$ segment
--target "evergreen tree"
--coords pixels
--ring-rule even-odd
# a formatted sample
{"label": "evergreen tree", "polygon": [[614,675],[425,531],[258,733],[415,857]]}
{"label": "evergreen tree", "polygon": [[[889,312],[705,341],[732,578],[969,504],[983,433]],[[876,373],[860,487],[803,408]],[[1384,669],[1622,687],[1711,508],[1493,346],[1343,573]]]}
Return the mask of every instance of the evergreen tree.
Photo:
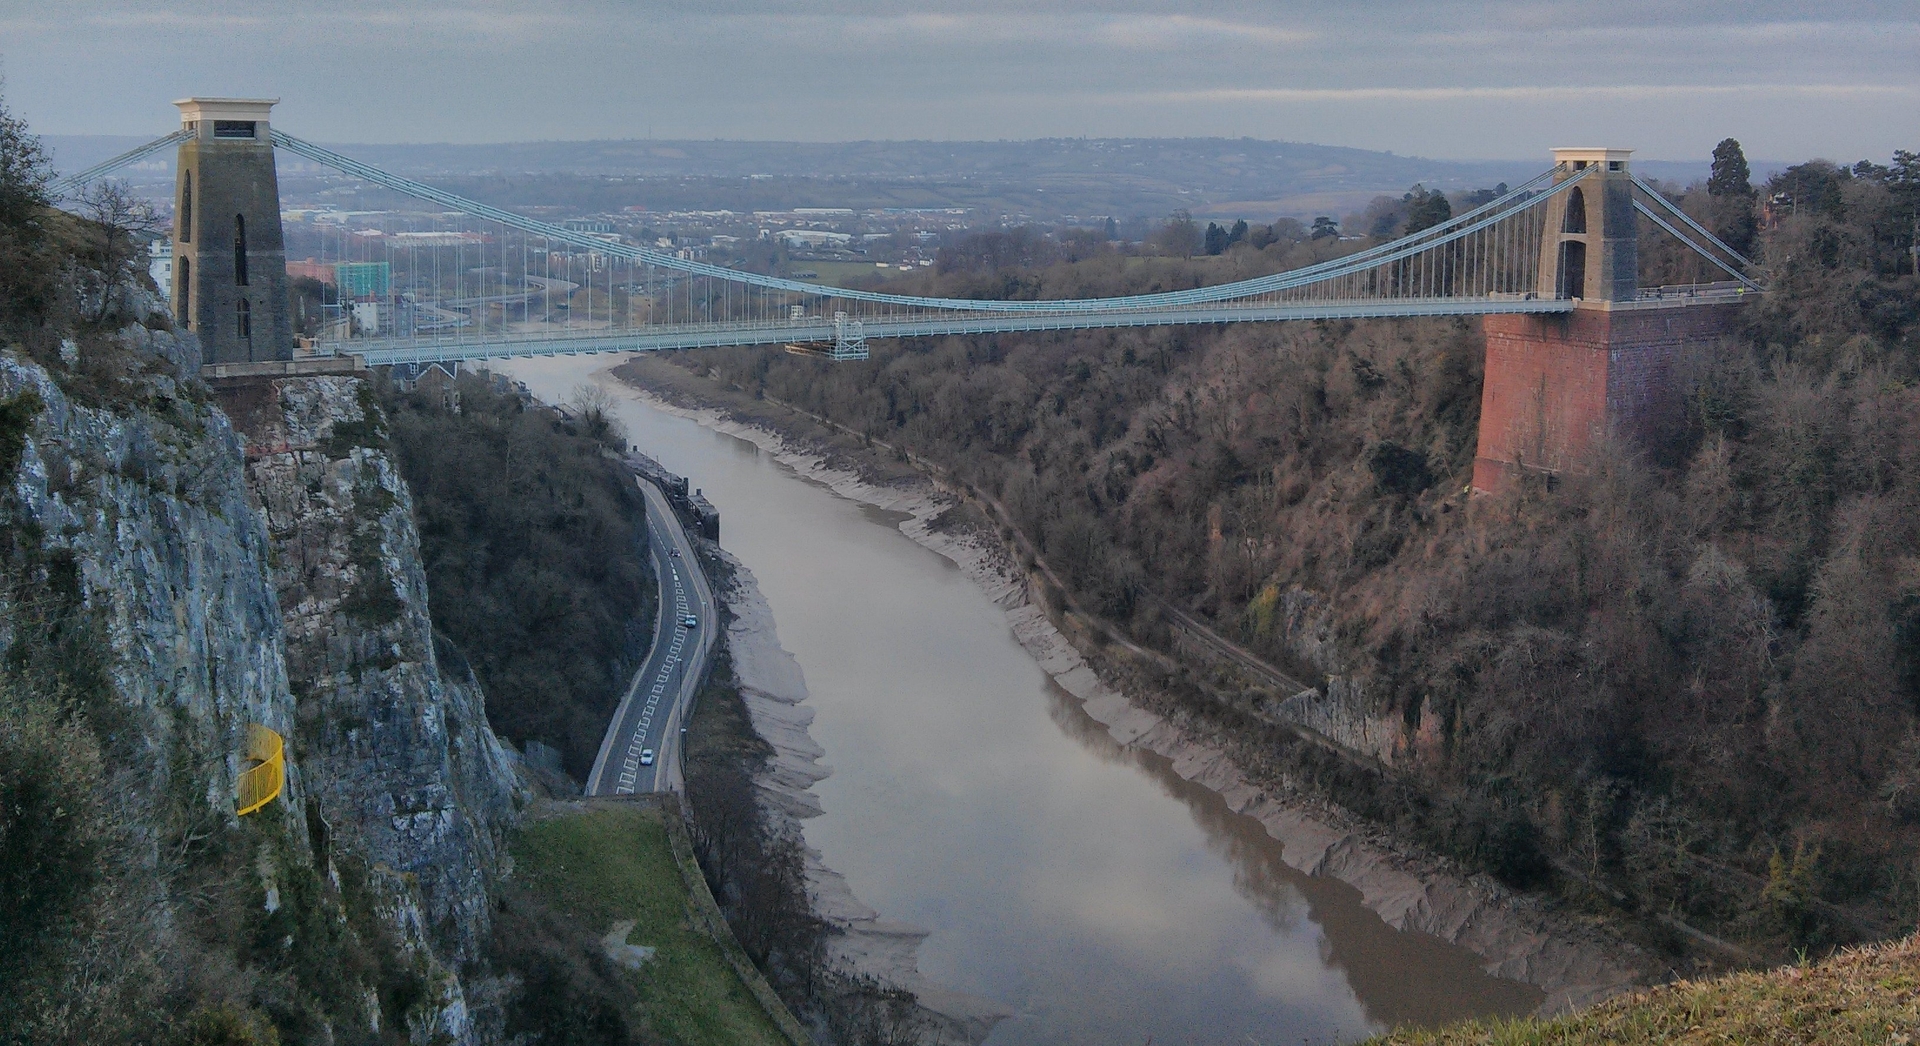
{"label": "evergreen tree", "polygon": [[1711,225],[1716,235],[1730,247],[1744,256],[1751,253],[1757,231],[1757,221],[1755,213],[1755,192],[1750,182],[1751,172],[1740,143],[1731,137],[1721,141],[1714,149],[1711,172],[1707,187],[1711,202],[1710,211]]}
{"label": "evergreen tree", "polygon": [[1728,138],[1721,141],[1714,149],[1708,191],[1714,197],[1751,197],[1755,194],[1750,181],[1751,171],[1740,144],[1736,139]]}
{"label": "evergreen tree", "polygon": [[1338,238],[1340,234],[1337,223],[1332,217],[1323,215],[1315,218],[1311,230],[1310,239],[1317,240],[1328,238]]}
{"label": "evergreen tree", "polygon": [[1452,217],[1451,206],[1444,193],[1426,190],[1423,186],[1416,184],[1410,192],[1403,196],[1407,211],[1406,232],[1410,234],[1443,223]]}
{"label": "evergreen tree", "polygon": [[1787,205],[1791,214],[1822,215],[1835,220],[1843,217],[1845,210],[1845,184],[1853,178],[1852,170],[1821,160],[1816,160],[1790,167],[1771,178],[1768,184],[1769,194]]}
{"label": "evergreen tree", "polygon": [[28,225],[48,203],[46,189],[51,177],[45,153],[38,139],[28,131],[26,124],[11,113],[0,98],[0,223],[12,227]]}
{"label": "evergreen tree", "polygon": [[47,189],[52,177],[45,151],[24,121],[14,116],[0,97],[0,336],[17,322],[36,325],[44,319],[55,295],[54,278],[59,263],[50,251],[42,221],[49,203]]}
{"label": "evergreen tree", "polygon": [[1206,229],[1204,239],[1204,250],[1207,255],[1218,255],[1224,252],[1228,244],[1229,233],[1216,223],[1210,222]]}

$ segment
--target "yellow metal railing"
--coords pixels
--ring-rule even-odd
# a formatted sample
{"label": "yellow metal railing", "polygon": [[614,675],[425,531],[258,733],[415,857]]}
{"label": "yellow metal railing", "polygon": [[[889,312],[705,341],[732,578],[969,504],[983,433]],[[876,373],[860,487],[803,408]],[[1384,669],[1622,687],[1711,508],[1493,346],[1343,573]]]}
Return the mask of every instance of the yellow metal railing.
{"label": "yellow metal railing", "polygon": [[285,781],[284,742],[281,734],[258,724],[248,724],[246,757],[252,764],[240,774],[237,783],[237,812],[241,817],[255,812],[281,795]]}

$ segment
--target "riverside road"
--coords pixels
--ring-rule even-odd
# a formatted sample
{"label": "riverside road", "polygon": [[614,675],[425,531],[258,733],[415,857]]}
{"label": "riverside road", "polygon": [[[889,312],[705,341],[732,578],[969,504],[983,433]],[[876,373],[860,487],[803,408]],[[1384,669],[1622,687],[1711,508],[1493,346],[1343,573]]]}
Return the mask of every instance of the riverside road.
{"label": "riverside road", "polygon": [[[659,587],[659,603],[654,640],[647,659],[631,681],[609,725],[585,788],[586,795],[620,795],[678,789],[683,785],[681,728],[711,653],[717,621],[710,589],[688,536],[659,489],[649,481],[635,477],[645,499],[651,556]],[[650,766],[643,759],[643,752],[654,752]]]}

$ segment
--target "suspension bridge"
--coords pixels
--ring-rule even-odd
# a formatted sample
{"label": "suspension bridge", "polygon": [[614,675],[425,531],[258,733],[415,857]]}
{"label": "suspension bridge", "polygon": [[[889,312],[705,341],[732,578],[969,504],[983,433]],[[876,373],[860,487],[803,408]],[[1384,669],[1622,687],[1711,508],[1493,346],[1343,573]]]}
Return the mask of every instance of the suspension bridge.
{"label": "suspension bridge", "polygon": [[[380,277],[359,290],[378,308],[364,323],[345,318],[325,326],[310,352],[358,356],[371,366],[567,354],[783,344],[842,360],[867,358],[867,339],[1173,325],[1429,316],[1516,316],[1564,314],[1599,304],[1618,308],[1735,300],[1761,288],[1747,273],[1751,264],[1629,169],[1626,150],[1555,150],[1555,165],[1488,202],[1398,239],[1298,269],[1203,287],[1097,298],[1033,300],[963,299],[836,287],[712,264],[612,234],[538,220],[374,167],[268,126],[266,101],[199,99],[182,102],[183,129],[62,180],[53,188],[63,195],[168,147],[181,149],[174,303],[187,327],[200,332],[213,361],[277,358],[255,346],[255,318],[279,306],[248,290],[247,227],[235,198],[272,206],[271,245],[280,246],[274,149],[441,209],[430,231],[385,236]],[[1666,289],[1638,287],[1634,246],[1642,220],[1684,244],[1726,279]],[[237,189],[221,158],[252,157]],[[196,242],[194,172],[200,172],[200,234]],[[272,196],[260,202],[263,177]]]}

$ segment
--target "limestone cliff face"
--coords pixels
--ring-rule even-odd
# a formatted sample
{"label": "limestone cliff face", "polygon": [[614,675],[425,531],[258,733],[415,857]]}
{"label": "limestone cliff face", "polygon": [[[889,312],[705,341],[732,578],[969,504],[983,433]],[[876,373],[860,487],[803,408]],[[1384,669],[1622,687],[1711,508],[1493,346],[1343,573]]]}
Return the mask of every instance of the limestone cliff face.
{"label": "limestone cliff face", "polygon": [[456,967],[479,957],[487,926],[487,881],[499,859],[499,838],[515,808],[517,783],[507,756],[487,725],[481,691],[462,663],[458,676],[445,670],[436,653],[409,491],[385,449],[380,418],[362,379],[336,376],[278,380],[223,394],[248,436],[246,474],[265,518],[274,564],[272,575],[285,623],[288,672],[298,696],[297,754],[309,776],[309,791],[333,832],[356,832],[378,875],[440,959]]}
{"label": "limestone cliff face", "polygon": [[[489,930],[488,887],[504,859],[500,840],[522,798],[509,757],[488,727],[480,690],[466,669],[448,673],[435,653],[409,493],[387,456],[361,381],[348,377],[285,379],[229,394],[244,412],[248,435],[189,377],[198,355],[190,336],[133,329],[119,340],[130,356],[156,361],[102,395],[98,388],[0,352],[0,400],[31,390],[43,406],[27,427],[12,496],[13,541],[65,582],[106,635],[108,670],[134,739],[127,817],[172,796],[231,826],[247,723],[262,723],[287,737],[288,781],[282,800],[241,826],[265,843],[254,889],[272,913],[295,873],[339,883],[348,856],[365,874],[364,904],[426,989],[397,1016],[414,1042],[485,1043],[498,1029],[458,971],[481,956]],[[135,903],[153,903],[156,934],[172,923],[163,887],[155,887]],[[160,832],[135,826],[151,838],[150,879],[165,881]],[[366,987],[365,1024],[380,1026],[383,1002]],[[0,642],[11,628],[9,608],[0,605]]]}
{"label": "limestone cliff face", "polygon": [[[255,721],[287,734],[296,719],[284,662],[284,635],[278,603],[265,571],[269,543],[239,469],[241,441],[225,417],[167,376],[150,378],[143,410],[122,411],[76,404],[43,368],[0,354],[0,397],[33,391],[45,407],[27,434],[13,490],[25,541],[37,540],[40,554],[72,563],[81,600],[106,629],[112,681],[148,756],[138,767],[153,795],[184,787],[231,812],[245,724]],[[305,834],[298,804],[288,806],[296,846]],[[300,773],[296,767],[288,795],[300,793]],[[174,779],[186,772],[198,772],[191,782]]]}

